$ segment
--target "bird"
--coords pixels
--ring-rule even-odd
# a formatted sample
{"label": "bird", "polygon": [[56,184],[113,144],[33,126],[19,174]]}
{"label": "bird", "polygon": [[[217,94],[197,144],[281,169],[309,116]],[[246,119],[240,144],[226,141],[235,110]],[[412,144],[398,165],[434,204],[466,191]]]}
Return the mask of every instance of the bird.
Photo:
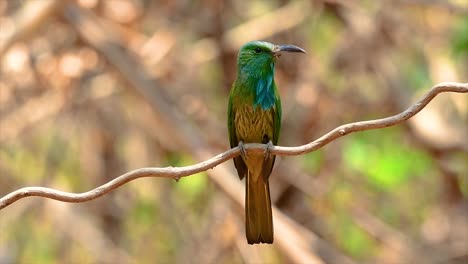
{"label": "bird", "polygon": [[[246,239],[249,244],[257,244],[262,243],[273,244],[273,223],[269,184],[269,178],[275,162],[275,156],[270,154],[271,148],[278,143],[281,126],[282,110],[280,96],[274,79],[275,63],[283,52],[297,52],[306,53],[305,49],[292,45],[277,45],[263,41],[252,41],[243,45],[238,52],[237,61],[237,76],[232,85],[229,96],[227,116],[229,139],[231,148],[239,146],[241,154],[233,159],[236,170],[240,179],[246,178],[245,211],[245,217]],[[268,144],[264,153],[248,153],[244,146],[248,143],[257,143]]]}

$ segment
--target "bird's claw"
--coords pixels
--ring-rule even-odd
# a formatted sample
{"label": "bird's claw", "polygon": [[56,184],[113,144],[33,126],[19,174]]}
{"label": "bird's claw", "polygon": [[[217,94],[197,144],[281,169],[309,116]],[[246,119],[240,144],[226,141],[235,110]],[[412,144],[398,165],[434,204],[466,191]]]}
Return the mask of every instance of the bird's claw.
{"label": "bird's claw", "polygon": [[239,147],[240,153],[243,159],[245,160],[246,158],[247,152],[245,148],[244,143],[243,141],[240,141],[238,145]]}
{"label": "bird's claw", "polygon": [[265,145],[267,145],[265,150],[264,153],[264,159],[266,160],[270,159],[272,155],[271,154],[271,150],[274,146],[271,140]]}

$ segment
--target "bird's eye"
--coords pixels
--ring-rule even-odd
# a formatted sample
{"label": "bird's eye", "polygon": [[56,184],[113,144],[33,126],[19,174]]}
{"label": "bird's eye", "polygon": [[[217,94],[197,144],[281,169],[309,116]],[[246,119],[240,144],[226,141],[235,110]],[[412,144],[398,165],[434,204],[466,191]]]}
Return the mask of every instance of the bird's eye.
{"label": "bird's eye", "polygon": [[261,54],[261,50],[262,51],[260,47],[256,47],[258,48],[255,48],[255,53],[259,54],[260,52]]}

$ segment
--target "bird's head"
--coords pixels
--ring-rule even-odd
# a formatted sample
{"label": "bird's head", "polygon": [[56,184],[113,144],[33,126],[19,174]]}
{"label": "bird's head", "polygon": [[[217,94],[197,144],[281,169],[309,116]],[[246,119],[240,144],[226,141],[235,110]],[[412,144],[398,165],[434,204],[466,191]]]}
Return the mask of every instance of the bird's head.
{"label": "bird's head", "polygon": [[251,41],[242,46],[239,52],[238,57],[238,67],[239,71],[246,73],[255,73],[262,72],[270,70],[273,71],[274,69],[274,64],[279,56],[280,57],[283,52],[299,52],[306,53],[302,48],[292,45],[274,45],[274,44],[262,41]]}

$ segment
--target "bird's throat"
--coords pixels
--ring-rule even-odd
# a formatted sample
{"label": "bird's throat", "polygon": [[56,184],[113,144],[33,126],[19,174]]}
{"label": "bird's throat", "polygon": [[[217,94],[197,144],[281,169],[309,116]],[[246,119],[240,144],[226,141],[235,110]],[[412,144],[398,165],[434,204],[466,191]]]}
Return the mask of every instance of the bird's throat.
{"label": "bird's throat", "polygon": [[[274,106],[275,102],[274,65],[274,62],[265,67],[258,67],[255,71],[251,71],[246,75],[250,75],[248,79],[249,85],[248,83],[247,87],[253,87],[254,99],[254,107],[261,107],[264,111],[269,109]],[[254,72],[256,74],[251,74]]]}
{"label": "bird's throat", "polygon": [[275,100],[275,95],[273,78],[273,74],[274,73],[263,76],[257,80],[255,87],[256,87],[255,92],[254,106],[256,106],[260,107],[264,110],[267,110],[274,106]]}

